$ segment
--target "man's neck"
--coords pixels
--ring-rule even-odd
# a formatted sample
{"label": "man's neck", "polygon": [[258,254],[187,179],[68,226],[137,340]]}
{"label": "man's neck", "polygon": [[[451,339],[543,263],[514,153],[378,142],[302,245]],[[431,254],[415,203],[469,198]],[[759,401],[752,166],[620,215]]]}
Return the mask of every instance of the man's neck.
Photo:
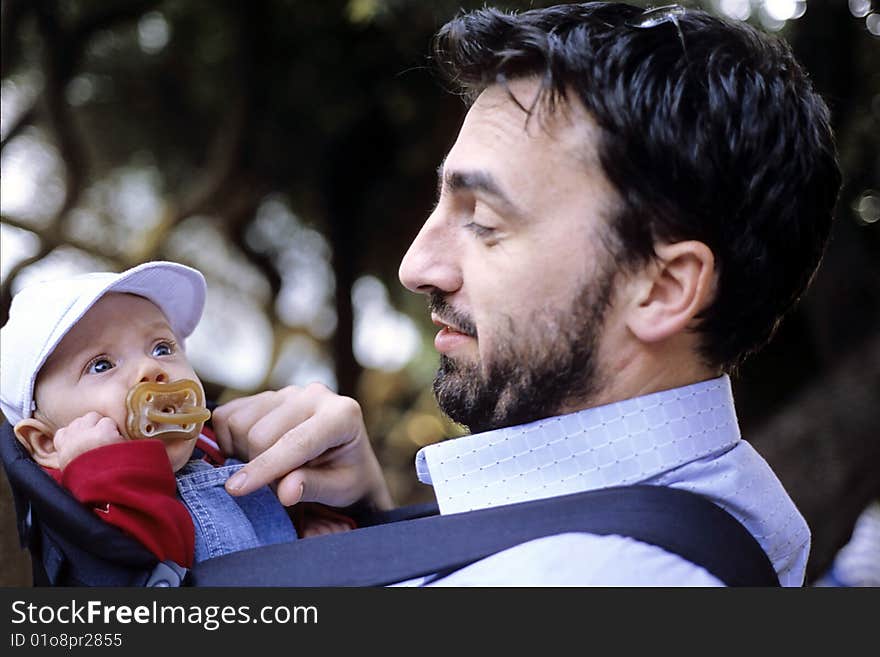
{"label": "man's neck", "polygon": [[561,409],[559,413],[568,413],[689,385],[716,378],[722,374],[720,370],[707,366],[691,348],[672,350],[668,344],[653,349],[644,345],[633,351],[620,350],[616,358],[608,359],[602,375],[603,384],[600,390],[587,398],[574,400]]}

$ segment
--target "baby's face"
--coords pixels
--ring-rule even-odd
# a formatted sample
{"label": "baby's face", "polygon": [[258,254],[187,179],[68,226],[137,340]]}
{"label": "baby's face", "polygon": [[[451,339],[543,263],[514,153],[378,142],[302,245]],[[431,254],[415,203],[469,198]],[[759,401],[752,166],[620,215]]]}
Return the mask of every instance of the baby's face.
{"label": "baby's face", "polygon": [[[181,379],[192,379],[201,387],[200,382],[188,361],[164,314],[150,300],[129,294],[109,293],[100,299],[66,335],[42,368],[35,387],[36,416],[49,424],[55,431],[92,410],[115,421],[121,435],[131,440],[126,428],[126,396],[133,386],[144,381],[165,383]],[[189,460],[195,445],[195,439],[165,442],[169,458],[176,472]]]}

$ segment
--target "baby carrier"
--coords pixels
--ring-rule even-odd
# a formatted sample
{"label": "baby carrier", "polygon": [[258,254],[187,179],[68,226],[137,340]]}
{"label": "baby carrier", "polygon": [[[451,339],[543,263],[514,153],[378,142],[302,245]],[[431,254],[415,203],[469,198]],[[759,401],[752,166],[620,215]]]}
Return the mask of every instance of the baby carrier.
{"label": "baby carrier", "polygon": [[151,585],[164,578],[173,582],[174,577],[164,571],[180,569],[176,564],[161,564],[151,552],[134,539],[101,519],[58,484],[32,458],[16,438],[10,424],[5,420],[0,428],[0,455],[11,487],[21,545],[30,551],[34,586],[138,586]]}
{"label": "baby carrier", "polygon": [[444,516],[432,504],[412,506],[381,513],[360,513],[354,508],[346,510],[360,527],[352,531],[245,550],[197,563],[190,572],[171,562],[161,562],[137,541],[97,517],[43,471],[18,442],[8,421],[0,425],[0,455],[12,490],[20,539],[31,555],[34,586],[383,586],[427,575],[442,576],[499,551],[539,537],[568,532],[623,535],[656,545],[706,569],[729,586],[778,586],[778,579],[771,563],[757,541],[737,520],[701,496],[677,489],[652,486],[617,487]]}

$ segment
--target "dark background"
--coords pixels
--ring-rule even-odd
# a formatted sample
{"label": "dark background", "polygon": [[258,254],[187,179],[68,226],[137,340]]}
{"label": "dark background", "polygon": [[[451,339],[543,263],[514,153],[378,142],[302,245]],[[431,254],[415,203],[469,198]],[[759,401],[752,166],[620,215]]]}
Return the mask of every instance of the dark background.
{"label": "dark background", "polygon": [[[436,362],[424,300],[406,292],[396,280],[397,266],[433,203],[437,166],[454,139],[465,108],[432,74],[427,58],[432,33],[459,9],[484,3],[404,0],[293,1],[75,0],[65,1],[2,1],[2,158],[0,323],[4,323],[12,293],[29,278],[60,271],[125,268],[150,259],[174,259],[204,271],[212,294],[192,357],[211,397],[218,400],[316,378],[361,401],[368,428],[398,504],[429,500],[431,491],[416,481],[411,461],[419,446],[462,432],[439,414],[428,389]],[[880,492],[880,198],[880,40],[867,28],[880,22],[867,0],[813,0],[793,2],[804,15],[781,23],[768,18],[773,0],[682,2],[717,12],[751,6],[750,22],[787,38],[831,107],[845,180],[831,243],[816,283],[767,349],[747,363],[734,382],[743,433],[771,463],[808,520],[815,539],[807,578],[816,578],[850,536],[856,517]],[[6,481],[0,482],[0,584],[29,584],[27,557],[17,546]],[[394,345],[409,344],[406,363],[394,359]],[[498,2],[498,7],[521,8],[552,3]],[[385,354],[384,359],[358,348],[359,341]]]}

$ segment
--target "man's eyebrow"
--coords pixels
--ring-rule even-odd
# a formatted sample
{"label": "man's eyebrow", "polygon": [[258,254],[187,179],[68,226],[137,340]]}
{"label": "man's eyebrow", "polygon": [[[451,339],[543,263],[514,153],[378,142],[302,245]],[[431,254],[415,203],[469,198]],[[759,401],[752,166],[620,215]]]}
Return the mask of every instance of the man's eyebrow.
{"label": "man's eyebrow", "polygon": [[477,170],[451,171],[445,168],[445,160],[438,168],[438,196],[439,189],[445,186],[451,191],[470,191],[477,192],[490,197],[500,204],[506,213],[514,218],[524,218],[525,214],[515,203],[491,174],[483,170]]}

